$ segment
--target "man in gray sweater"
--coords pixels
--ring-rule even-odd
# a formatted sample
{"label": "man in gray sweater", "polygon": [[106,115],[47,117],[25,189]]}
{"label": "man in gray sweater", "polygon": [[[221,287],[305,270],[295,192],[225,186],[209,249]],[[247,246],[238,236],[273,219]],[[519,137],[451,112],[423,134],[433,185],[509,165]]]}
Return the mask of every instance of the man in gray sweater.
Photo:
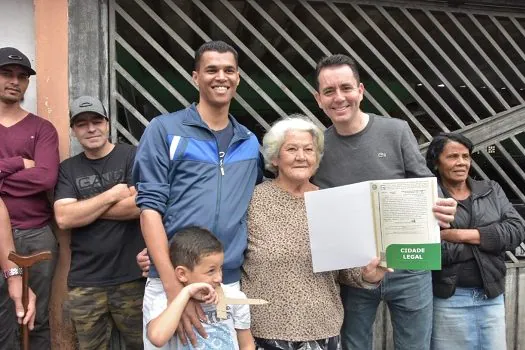
{"label": "man in gray sweater", "polygon": [[[382,117],[361,111],[360,106],[364,92],[364,87],[360,80],[356,64],[350,57],[343,55],[334,55],[322,59],[318,64],[316,70],[316,88],[315,98],[319,106],[331,120],[334,125],[325,131],[325,150],[324,155],[313,182],[322,188],[327,188],[371,180],[408,178],[433,176],[426,164],[407,122],[399,119]],[[388,304],[392,320],[395,349],[413,349],[422,350],[430,348],[430,343],[432,324],[432,288],[430,271],[408,271],[400,270],[386,275],[378,288],[370,290],[342,285],[341,291],[345,312],[345,318],[341,332],[343,349],[372,349],[373,324],[378,306],[382,299]],[[433,210],[442,227],[448,227],[454,216],[457,203],[452,199],[439,199]]]}

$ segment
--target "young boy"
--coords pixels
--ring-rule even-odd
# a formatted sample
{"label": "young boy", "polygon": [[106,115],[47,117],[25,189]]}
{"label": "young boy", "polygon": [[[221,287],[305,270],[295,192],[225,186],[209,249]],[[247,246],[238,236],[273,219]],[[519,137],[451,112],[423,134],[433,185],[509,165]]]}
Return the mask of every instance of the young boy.
{"label": "young boy", "polygon": [[[248,305],[227,305],[227,319],[221,319],[217,317],[216,305],[217,297],[213,289],[221,285],[222,279],[222,267],[224,259],[223,247],[219,240],[210,232],[204,228],[190,227],[177,232],[172,239],[170,249],[170,258],[175,270],[175,276],[185,287],[167,308],[149,322],[147,326],[147,338],[154,345],[159,347],[168,344],[170,350],[195,349],[189,344],[184,346],[177,337],[172,337],[177,329],[181,314],[190,297],[206,302],[202,306],[207,319],[202,322],[208,335],[206,339],[199,336],[197,349],[213,348],[220,349],[255,350],[255,345],[250,329],[250,314]],[[247,298],[240,290],[222,285],[225,295],[230,298]]]}

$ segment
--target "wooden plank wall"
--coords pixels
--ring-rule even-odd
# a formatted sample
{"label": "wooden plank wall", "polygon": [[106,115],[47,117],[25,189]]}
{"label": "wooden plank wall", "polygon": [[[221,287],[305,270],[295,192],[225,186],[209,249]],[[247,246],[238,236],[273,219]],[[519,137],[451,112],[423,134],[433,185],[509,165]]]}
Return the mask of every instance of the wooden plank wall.
{"label": "wooden plank wall", "polygon": [[507,266],[506,290],[505,299],[507,334],[507,349],[525,349],[525,262],[519,262],[521,263],[509,264]]}

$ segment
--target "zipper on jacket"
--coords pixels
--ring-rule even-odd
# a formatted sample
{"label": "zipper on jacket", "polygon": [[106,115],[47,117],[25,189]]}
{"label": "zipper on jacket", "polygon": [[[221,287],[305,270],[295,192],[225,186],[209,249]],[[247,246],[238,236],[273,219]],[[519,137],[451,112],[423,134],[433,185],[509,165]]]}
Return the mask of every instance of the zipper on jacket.
{"label": "zipper on jacket", "polygon": [[[219,169],[222,176],[218,176],[217,189],[216,206],[214,222],[212,232],[218,235],[217,228],[220,212],[220,205],[222,190],[222,178],[225,174],[224,167],[224,162],[225,152],[221,155],[219,152]],[[240,141],[248,140],[251,136],[251,132],[244,132],[241,127],[237,125],[238,123],[230,119],[233,129],[233,136],[227,148],[228,149],[234,144]],[[218,151],[219,146],[216,137],[208,126],[201,120],[197,120],[192,114],[188,117],[193,119],[189,119],[183,120],[183,124],[203,129],[210,133],[214,138],[216,142]],[[189,113],[199,114],[196,109],[196,105],[194,104],[187,108]]]}
{"label": "zipper on jacket", "polygon": [[[216,208],[213,229],[214,234],[217,234],[217,230],[216,230],[218,222],[220,211],[220,203],[222,191],[222,178],[224,175],[224,163],[223,163],[225,155],[225,152],[220,152],[220,150],[218,154],[219,162],[219,167],[221,175],[222,176],[218,176],[217,194],[216,203]],[[219,144],[217,139],[214,134],[214,136],[217,146],[217,150],[219,150]]]}
{"label": "zipper on jacket", "polygon": [[223,176],[225,175],[223,163],[225,155],[225,152],[219,152],[219,165],[222,177]]}

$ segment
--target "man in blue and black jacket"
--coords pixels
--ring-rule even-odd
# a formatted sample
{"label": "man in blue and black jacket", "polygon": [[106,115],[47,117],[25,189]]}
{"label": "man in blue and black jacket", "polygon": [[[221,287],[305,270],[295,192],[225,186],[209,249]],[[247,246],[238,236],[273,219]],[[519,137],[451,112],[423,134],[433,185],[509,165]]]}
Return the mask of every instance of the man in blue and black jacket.
{"label": "man in blue and black jacket", "polygon": [[[193,80],[199,90],[199,102],[183,110],[154,118],[144,132],[137,151],[133,174],[138,193],[136,202],[141,210],[140,221],[149,256],[152,261],[146,286],[143,305],[144,325],[160,314],[175,297],[183,286],[179,283],[169,257],[168,242],[180,229],[189,226],[198,226],[211,230],[224,245],[225,257],[223,268],[223,282],[239,289],[240,271],[247,242],[246,212],[255,185],[262,177],[258,141],[255,135],[229,115],[229,107],[240,80],[238,68],[238,54],[234,48],[220,40],[203,44],[196,52]],[[202,336],[206,336],[200,321],[203,315],[199,305],[190,301],[183,317],[185,335],[179,333],[183,341],[188,337],[195,345],[196,337],[192,329],[192,324]],[[144,336],[144,349],[157,349],[147,340]]]}

